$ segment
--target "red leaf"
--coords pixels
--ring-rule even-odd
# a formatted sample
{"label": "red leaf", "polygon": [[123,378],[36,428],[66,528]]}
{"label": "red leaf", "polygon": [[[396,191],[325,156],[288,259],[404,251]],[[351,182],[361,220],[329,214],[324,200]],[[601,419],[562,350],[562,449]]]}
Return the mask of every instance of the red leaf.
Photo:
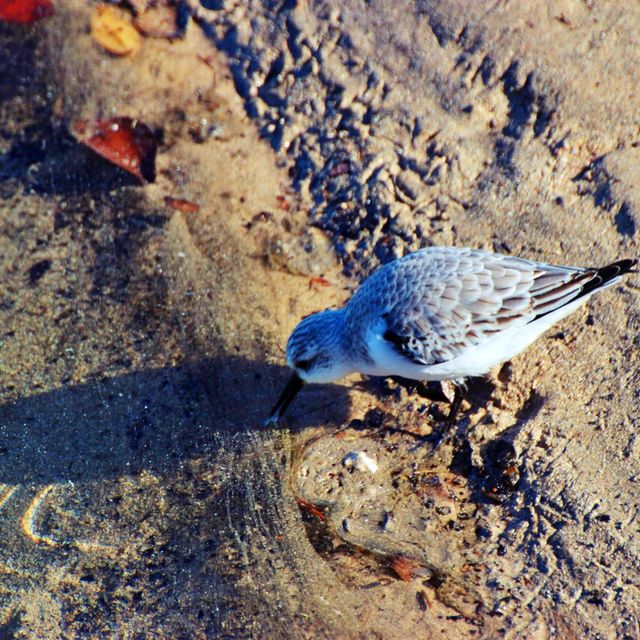
{"label": "red leaf", "polygon": [[184,213],[194,213],[200,211],[200,206],[196,203],[187,200],[175,198],[166,195],[165,200],[165,204],[170,207]]}
{"label": "red leaf", "polygon": [[315,276],[310,278],[309,283],[309,288],[330,286],[331,283],[323,277],[319,276]]}
{"label": "red leaf", "polygon": [[277,195],[276,198],[278,202],[278,207],[280,210],[287,211],[290,209],[290,204],[283,195]]}
{"label": "red leaf", "polygon": [[54,13],[53,5],[51,0],[0,0],[0,21],[10,22],[15,23],[28,24],[50,16]]}
{"label": "red leaf", "polygon": [[[104,158],[135,176],[142,182],[146,181],[153,182],[155,178],[155,159],[157,148],[157,142],[151,129],[139,121],[126,117],[120,117],[107,120],[97,121],[90,131],[90,138],[80,140],[85,145]],[[80,127],[76,126],[76,132],[81,133]]]}

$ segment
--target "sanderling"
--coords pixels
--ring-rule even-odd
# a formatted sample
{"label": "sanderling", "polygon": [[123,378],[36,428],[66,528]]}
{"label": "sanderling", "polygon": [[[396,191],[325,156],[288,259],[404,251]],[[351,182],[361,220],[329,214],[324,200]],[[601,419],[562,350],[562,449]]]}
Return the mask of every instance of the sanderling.
{"label": "sanderling", "polygon": [[289,337],[286,353],[287,363],[294,372],[266,423],[277,422],[305,382],[327,383],[354,372],[375,376],[397,376],[418,381],[452,380],[457,384],[449,419],[455,418],[462,398],[461,387],[467,377],[484,375],[493,367],[520,353],[552,325],[587,301],[593,293],[616,283],[638,263],[638,259],[624,259],[600,268],[556,266],[469,248],[431,247],[414,252],[383,266],[365,280],[343,308],[315,313],[302,320]]}

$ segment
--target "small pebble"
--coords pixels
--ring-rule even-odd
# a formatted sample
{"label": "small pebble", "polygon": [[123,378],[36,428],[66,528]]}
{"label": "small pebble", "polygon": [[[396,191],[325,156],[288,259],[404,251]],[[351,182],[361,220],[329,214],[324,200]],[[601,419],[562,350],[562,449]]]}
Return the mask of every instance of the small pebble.
{"label": "small pebble", "polygon": [[343,458],[342,462],[343,466],[349,470],[355,469],[359,471],[367,471],[370,473],[375,474],[378,468],[378,463],[362,451],[351,451]]}

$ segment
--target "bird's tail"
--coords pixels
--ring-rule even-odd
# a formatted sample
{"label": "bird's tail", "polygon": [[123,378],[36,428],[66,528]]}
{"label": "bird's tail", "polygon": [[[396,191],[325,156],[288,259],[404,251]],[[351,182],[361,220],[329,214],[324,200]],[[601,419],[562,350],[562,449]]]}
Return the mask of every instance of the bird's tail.
{"label": "bird's tail", "polygon": [[640,263],[638,259],[633,258],[631,259],[624,259],[614,262],[603,267],[594,269],[594,273],[593,278],[583,285],[582,289],[578,297],[582,297],[588,295],[598,289],[610,286],[618,282],[621,276],[629,272],[634,273],[638,271],[634,268]]}
{"label": "bird's tail", "polygon": [[537,290],[533,290],[533,309],[535,315],[532,321],[537,320],[549,314],[578,300],[585,300],[597,290],[611,286],[617,283],[625,273],[632,272],[639,263],[638,259],[623,259],[600,268],[574,269],[567,271],[559,281],[549,286],[544,278],[540,279],[541,283]]}

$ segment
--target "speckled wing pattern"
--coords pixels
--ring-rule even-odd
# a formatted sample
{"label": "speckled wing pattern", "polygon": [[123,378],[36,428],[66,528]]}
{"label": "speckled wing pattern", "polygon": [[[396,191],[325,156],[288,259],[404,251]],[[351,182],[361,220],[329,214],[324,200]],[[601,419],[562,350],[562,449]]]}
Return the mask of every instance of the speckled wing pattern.
{"label": "speckled wing pattern", "polygon": [[473,249],[427,248],[386,265],[367,280],[353,297],[347,310],[347,322],[351,325],[369,326],[377,320],[371,317],[372,313],[380,314],[385,324],[383,336],[398,352],[416,364],[430,365],[448,361],[460,355],[466,350],[486,341],[496,334],[512,327],[524,325],[567,304],[578,297],[592,291],[617,275],[624,267],[616,268],[617,263],[601,269],[587,269],[554,266]]}

